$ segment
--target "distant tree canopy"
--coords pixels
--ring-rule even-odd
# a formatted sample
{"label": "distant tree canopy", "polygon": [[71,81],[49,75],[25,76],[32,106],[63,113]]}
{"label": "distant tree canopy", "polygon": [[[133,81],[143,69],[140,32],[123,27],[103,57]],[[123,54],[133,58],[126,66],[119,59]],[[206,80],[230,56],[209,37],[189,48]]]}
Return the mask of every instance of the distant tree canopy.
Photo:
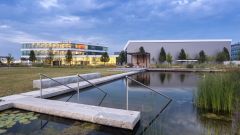
{"label": "distant tree canopy", "polygon": [[187,56],[184,49],[181,49],[181,50],[178,57],[179,60],[186,60],[187,58]]}
{"label": "distant tree canopy", "polygon": [[118,57],[117,56],[118,64],[119,62],[122,66],[124,62],[125,64],[127,61],[127,55],[126,51],[121,51]]}
{"label": "distant tree canopy", "polygon": [[237,60],[240,60],[240,51],[238,51],[237,58]]}
{"label": "distant tree canopy", "polygon": [[228,50],[225,46],[223,49],[223,53],[225,54],[226,59],[225,60],[229,61],[230,59],[230,55]]}
{"label": "distant tree canopy", "polygon": [[230,55],[228,50],[225,46],[222,51],[222,52],[217,53],[216,58],[216,62],[217,62],[221,63],[225,61],[229,61],[230,59]]}
{"label": "distant tree canopy", "polygon": [[49,48],[48,53],[46,59],[45,58],[46,63],[51,64],[52,64],[54,58],[54,54],[53,53],[52,48]]}
{"label": "distant tree canopy", "polygon": [[65,59],[68,64],[69,62],[71,66],[72,58],[72,52],[69,50],[67,50],[67,52],[65,56]]}
{"label": "distant tree canopy", "polygon": [[172,57],[170,53],[168,53],[166,57],[166,61],[170,64],[172,63]]}
{"label": "distant tree canopy", "polygon": [[14,58],[14,56],[13,58],[11,54],[8,54],[7,58],[6,56],[8,66],[11,66],[9,65],[13,62]]}
{"label": "distant tree canopy", "polygon": [[162,46],[159,56],[159,61],[162,63],[166,61],[166,53],[163,47]]}
{"label": "distant tree canopy", "polygon": [[104,52],[100,58],[100,61],[105,63],[104,64],[104,66],[107,61],[108,63],[110,59],[108,53],[106,52]]}
{"label": "distant tree canopy", "polygon": [[37,59],[36,60],[35,52],[32,50],[31,49],[29,56],[29,60],[34,63]]}
{"label": "distant tree canopy", "polygon": [[139,49],[139,52],[143,54],[145,54],[145,50],[144,47],[141,46]]}
{"label": "distant tree canopy", "polygon": [[224,62],[227,58],[226,59],[226,54],[223,52],[219,52],[218,54],[217,52],[216,58],[216,62],[220,63]]}
{"label": "distant tree canopy", "polygon": [[205,63],[203,62],[207,61],[207,56],[203,50],[202,49],[199,53],[199,56],[198,61],[201,63]]}

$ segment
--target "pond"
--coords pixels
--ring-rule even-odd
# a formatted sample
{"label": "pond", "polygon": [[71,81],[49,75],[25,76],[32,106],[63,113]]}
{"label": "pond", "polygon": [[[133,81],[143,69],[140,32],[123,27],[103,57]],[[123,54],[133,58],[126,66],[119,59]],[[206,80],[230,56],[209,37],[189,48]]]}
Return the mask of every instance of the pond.
{"label": "pond", "polygon": [[[123,109],[133,110],[141,112],[141,119],[137,127],[132,131],[109,127],[83,122],[60,118],[36,113],[26,118],[31,120],[24,123],[18,121],[11,127],[9,127],[5,133],[34,134],[98,134],[107,135],[112,134],[116,135],[121,134],[135,134],[158,135],[181,135],[224,134],[229,135],[237,132],[238,128],[231,116],[222,118],[213,114],[200,111],[194,105],[194,95],[197,90],[198,81],[200,80],[203,75],[194,73],[172,72],[146,72],[142,73],[131,76],[131,77],[152,88],[172,98],[173,100],[162,113],[162,110],[169,100],[155,92],[145,88],[130,80],[120,79],[100,85],[98,86],[105,91],[107,95],[97,89],[92,87],[81,90],[79,95],[75,92],[70,93],[51,98],[51,100],[58,100],[100,106]],[[4,112],[0,114],[0,120],[2,115]],[[38,118],[31,118],[36,116]],[[25,111],[23,112],[30,113]]]}

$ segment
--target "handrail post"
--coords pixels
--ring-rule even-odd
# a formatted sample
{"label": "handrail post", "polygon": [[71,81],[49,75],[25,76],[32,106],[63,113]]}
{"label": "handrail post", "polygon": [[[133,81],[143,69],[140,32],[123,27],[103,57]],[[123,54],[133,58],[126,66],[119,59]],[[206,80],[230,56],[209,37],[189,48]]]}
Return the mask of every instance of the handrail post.
{"label": "handrail post", "polygon": [[128,111],[128,78],[126,78],[126,108]]}
{"label": "handrail post", "polygon": [[79,99],[80,91],[79,93],[80,87],[79,83],[80,81],[80,80],[78,76],[78,75],[77,73],[78,85],[78,101],[79,103]]}
{"label": "handrail post", "polygon": [[40,98],[42,98],[42,75],[40,74],[39,73],[40,77]]}

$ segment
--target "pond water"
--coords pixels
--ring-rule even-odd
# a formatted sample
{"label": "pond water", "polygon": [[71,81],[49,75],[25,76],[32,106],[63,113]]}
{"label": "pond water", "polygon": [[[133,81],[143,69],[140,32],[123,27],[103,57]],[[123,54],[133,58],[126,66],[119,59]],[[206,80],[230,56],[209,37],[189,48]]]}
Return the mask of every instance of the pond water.
{"label": "pond water", "polygon": [[[178,72],[174,73],[162,72],[146,72],[131,76],[131,77],[156,90],[172,98],[173,100],[162,113],[162,110],[169,100],[153,91],[142,87],[135,83],[129,80],[121,79],[98,86],[109,94],[106,95],[96,88],[87,88],[81,91],[79,95],[75,92],[70,93],[51,98],[51,100],[57,100],[80,103],[115,108],[133,110],[141,112],[141,119],[137,127],[132,131],[109,127],[83,122],[65,119],[41,114],[41,115],[34,114],[38,116],[36,118],[27,117],[30,121],[24,123],[24,121],[17,121],[12,127],[8,128],[5,134],[17,133],[21,134],[98,134],[107,135],[112,134],[116,135],[121,134],[135,134],[158,135],[187,135],[224,134],[228,135],[234,133],[235,127],[230,118],[225,120],[219,119],[214,114],[204,113],[198,110],[194,105],[194,95],[197,89],[197,84],[202,75],[194,73],[186,73]],[[4,111],[0,114],[0,120],[1,118]],[[30,112],[22,111],[28,113]]]}

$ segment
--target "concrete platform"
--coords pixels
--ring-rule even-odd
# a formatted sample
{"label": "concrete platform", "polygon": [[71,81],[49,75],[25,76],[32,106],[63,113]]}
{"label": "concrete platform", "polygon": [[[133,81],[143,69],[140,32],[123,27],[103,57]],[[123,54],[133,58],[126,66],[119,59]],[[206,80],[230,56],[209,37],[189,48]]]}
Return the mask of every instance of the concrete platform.
{"label": "concrete platform", "polygon": [[194,68],[196,69],[192,68],[194,69],[188,68],[148,68],[147,71],[151,71],[166,72],[223,72],[226,70],[216,69],[198,69]]}
{"label": "concrete platform", "polygon": [[[83,79],[77,77],[77,75],[74,75],[70,76],[66,76],[51,78],[63,84],[76,83],[79,81],[81,82],[85,80],[81,80]],[[42,84],[42,88],[47,88],[56,86],[60,86],[60,84],[56,82],[49,79],[42,79]],[[97,72],[98,73],[91,73],[85,74],[81,74],[81,76],[88,80],[93,79],[100,78],[101,76],[101,74]],[[33,80],[33,88],[37,88],[40,89],[40,83],[41,81],[39,80]]]}
{"label": "concrete platform", "polygon": [[1,111],[12,108],[13,107],[13,103],[8,101],[1,101],[0,104],[0,111]]}
{"label": "concrete platform", "polygon": [[96,106],[81,104],[73,103],[58,101],[43,99],[27,97],[28,98],[23,98],[13,101],[13,107],[15,108],[42,113],[61,117],[79,120],[95,123],[103,125],[121,128],[128,129],[132,130],[140,119],[140,112],[134,111],[125,110],[109,108]]}

